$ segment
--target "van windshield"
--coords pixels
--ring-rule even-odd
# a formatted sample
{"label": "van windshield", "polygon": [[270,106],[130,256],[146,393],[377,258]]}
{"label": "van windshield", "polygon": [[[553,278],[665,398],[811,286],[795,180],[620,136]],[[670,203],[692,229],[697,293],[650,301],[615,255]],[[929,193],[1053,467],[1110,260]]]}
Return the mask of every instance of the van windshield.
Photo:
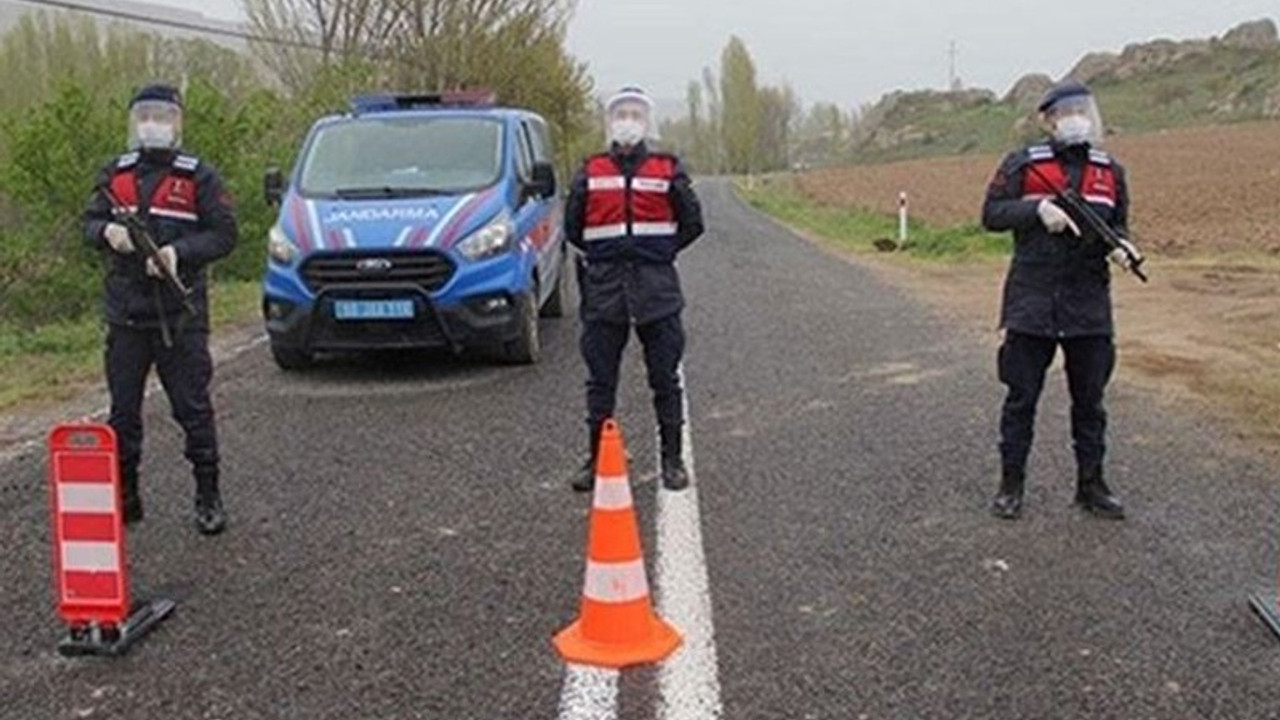
{"label": "van windshield", "polygon": [[324,127],[318,131],[303,162],[300,179],[300,190],[304,195],[340,197],[392,197],[439,194],[458,194],[491,186],[500,179],[502,155],[502,123],[491,118],[415,116],[411,117],[362,117]]}

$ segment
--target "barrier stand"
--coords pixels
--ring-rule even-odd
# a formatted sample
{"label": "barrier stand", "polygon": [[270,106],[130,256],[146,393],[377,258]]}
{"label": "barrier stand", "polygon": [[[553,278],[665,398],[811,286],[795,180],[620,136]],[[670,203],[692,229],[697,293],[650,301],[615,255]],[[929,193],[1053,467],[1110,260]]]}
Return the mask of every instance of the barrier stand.
{"label": "barrier stand", "polygon": [[68,627],[68,635],[57,646],[63,656],[120,656],[176,609],[174,601],[163,599],[131,605],[121,501],[117,441],[111,427],[99,424],[73,424],[56,426],[49,435],[49,463],[54,551],[54,573],[59,615]]}

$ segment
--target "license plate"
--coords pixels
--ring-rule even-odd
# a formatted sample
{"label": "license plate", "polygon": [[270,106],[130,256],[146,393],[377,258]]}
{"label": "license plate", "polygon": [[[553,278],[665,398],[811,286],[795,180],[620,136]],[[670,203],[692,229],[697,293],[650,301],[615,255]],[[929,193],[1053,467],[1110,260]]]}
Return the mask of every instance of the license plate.
{"label": "license plate", "polygon": [[337,320],[378,320],[411,319],[415,317],[415,309],[413,300],[374,300],[346,301],[340,300],[334,302],[334,315]]}

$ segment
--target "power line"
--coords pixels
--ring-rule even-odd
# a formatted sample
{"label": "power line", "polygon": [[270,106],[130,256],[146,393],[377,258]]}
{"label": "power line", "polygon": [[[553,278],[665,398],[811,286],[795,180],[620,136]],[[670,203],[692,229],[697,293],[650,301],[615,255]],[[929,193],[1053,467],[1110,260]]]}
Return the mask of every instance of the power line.
{"label": "power line", "polygon": [[278,38],[271,38],[234,30],[184,21],[152,17],[127,11],[96,7],[82,4],[71,0],[13,0],[15,1],[40,6],[72,11],[159,26],[233,38],[248,41],[322,51],[327,49],[317,44]]}

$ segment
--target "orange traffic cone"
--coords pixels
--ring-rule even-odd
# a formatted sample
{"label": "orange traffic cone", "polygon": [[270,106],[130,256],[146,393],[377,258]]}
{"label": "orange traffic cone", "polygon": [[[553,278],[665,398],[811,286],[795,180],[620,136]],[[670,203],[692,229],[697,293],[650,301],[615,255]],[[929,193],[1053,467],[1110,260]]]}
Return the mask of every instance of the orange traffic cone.
{"label": "orange traffic cone", "polygon": [[651,604],[638,528],[627,473],[622,439],[617,423],[607,419],[602,428],[590,525],[585,579],[579,619],[554,637],[554,645],[565,661],[614,668],[656,662],[670,655],[683,640],[674,628],[655,615]]}

